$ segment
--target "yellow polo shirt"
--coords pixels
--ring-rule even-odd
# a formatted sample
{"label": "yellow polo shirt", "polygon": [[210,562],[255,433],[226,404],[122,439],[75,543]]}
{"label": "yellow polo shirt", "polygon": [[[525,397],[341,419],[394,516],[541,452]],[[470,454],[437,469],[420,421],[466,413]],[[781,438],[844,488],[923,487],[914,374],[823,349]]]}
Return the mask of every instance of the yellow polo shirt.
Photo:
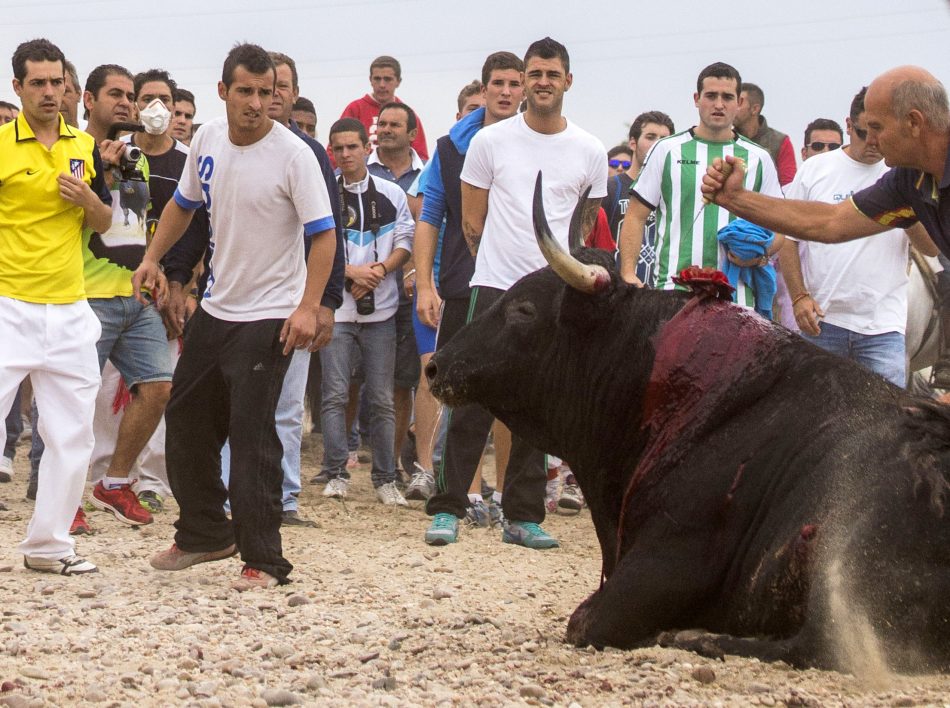
{"label": "yellow polo shirt", "polygon": [[38,141],[22,111],[16,120],[0,127],[0,295],[29,302],[54,304],[69,303],[85,299],[81,232],[84,219],[84,210],[60,198],[57,177],[62,173],[71,173],[89,183],[98,194],[104,191],[103,179],[96,171],[98,157],[94,140],[90,135],[66,124],[60,115],[59,138],[49,150]]}

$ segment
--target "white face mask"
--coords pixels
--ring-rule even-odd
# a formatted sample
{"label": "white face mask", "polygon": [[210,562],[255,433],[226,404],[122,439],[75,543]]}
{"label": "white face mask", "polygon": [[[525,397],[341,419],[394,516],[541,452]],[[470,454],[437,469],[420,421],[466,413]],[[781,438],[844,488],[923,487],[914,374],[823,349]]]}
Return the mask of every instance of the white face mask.
{"label": "white face mask", "polygon": [[165,106],[161,100],[156,98],[147,105],[146,108],[140,111],[140,120],[147,133],[153,135],[160,135],[165,133],[169,126],[172,114]]}

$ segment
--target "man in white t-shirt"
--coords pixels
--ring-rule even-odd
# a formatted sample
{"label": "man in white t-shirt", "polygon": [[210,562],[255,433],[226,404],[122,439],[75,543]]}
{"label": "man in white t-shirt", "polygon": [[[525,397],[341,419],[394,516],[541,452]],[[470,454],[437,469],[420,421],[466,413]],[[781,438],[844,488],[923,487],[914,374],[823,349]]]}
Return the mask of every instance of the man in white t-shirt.
{"label": "man in white t-shirt", "polygon": [[[908,260],[908,235],[927,255],[936,255],[936,249],[925,233],[921,239],[914,230],[893,229],[871,237],[835,244],[789,240],[780,253],[781,266],[793,305],[794,316],[803,336],[824,349],[856,361],[900,387],[906,386],[905,326],[907,318]],[[788,189],[787,198],[835,203],[848,199],[853,193],[875,183],[888,169],[876,147],[867,143],[864,101],[865,87],[853,99],[846,125],[850,143],[842,149],[816,154],[805,162]]]}
{"label": "man in white t-shirt", "polygon": [[[151,557],[153,568],[178,571],[198,563],[222,559],[239,552],[245,565],[233,588],[243,590],[286,583],[292,565],[283,557],[281,543],[282,449],[275,427],[275,410],[293,349],[316,350],[328,342],[333,332],[317,314],[336,250],[334,224],[328,193],[316,158],[308,145],[266,115],[275,89],[276,68],[268,53],[254,44],[235,45],[227,57],[217,91],[226,105],[227,117],[208,121],[196,134],[173,201],[166,206],[150,246],[133,278],[136,293],[141,285],[154,289],[161,303],[165,284],[156,262],[180,236],[201,204],[207,208],[212,228],[210,274],[201,305],[189,324],[166,415],[168,477],[180,510],[173,547]],[[220,449],[230,435],[231,465],[228,489],[221,483]],[[309,258],[304,260],[304,233],[313,237]],[[234,522],[225,515],[224,504],[229,498]]]}
{"label": "man in white t-shirt", "polygon": [[[537,173],[542,171],[544,208],[553,232],[566,250],[571,217],[580,196],[591,186],[584,212],[583,234],[589,233],[595,221],[602,197],[606,195],[606,152],[601,142],[561,116],[563,97],[572,84],[567,49],[559,43],[547,37],[532,44],[527,50],[522,78],[527,102],[527,111],[483,128],[472,138],[461,174],[462,230],[476,261],[469,312],[469,321],[486,309],[520,278],[547,265],[535,239],[530,210]],[[458,520],[466,515],[468,490],[493,421],[491,414],[478,405],[454,407],[437,476],[437,493],[427,502],[427,512],[434,517],[425,537],[427,542],[436,546],[457,541]],[[542,529],[546,473],[542,454],[514,435],[506,474],[501,505],[508,522],[502,540],[536,549],[555,548],[560,544]]]}

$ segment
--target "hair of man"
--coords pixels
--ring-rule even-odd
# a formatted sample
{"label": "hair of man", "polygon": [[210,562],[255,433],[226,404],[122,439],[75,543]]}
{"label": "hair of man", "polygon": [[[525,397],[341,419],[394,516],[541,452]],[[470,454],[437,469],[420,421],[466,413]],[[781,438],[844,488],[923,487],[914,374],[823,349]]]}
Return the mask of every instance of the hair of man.
{"label": "hair of man", "polygon": [[67,59],[64,64],[64,73],[70,77],[77,92],[81,93],[80,84],[77,71],[75,65]]}
{"label": "hair of man", "polygon": [[628,137],[634,141],[638,141],[642,133],[643,126],[649,123],[666,126],[669,130],[671,135],[675,133],[674,124],[670,116],[663,112],[654,110],[641,113],[634,120],[630,127]]}
{"label": "hair of man", "polygon": [[825,130],[834,131],[839,134],[839,140],[843,141],[843,129],[837,122],[831,119],[822,118],[818,118],[809,123],[805,130],[803,144],[807,146],[811,143],[811,136],[813,131],[818,130]]}
{"label": "hair of man", "polygon": [[855,123],[860,115],[865,112],[865,98],[868,88],[867,86],[863,86],[853,98],[849,110],[849,117],[852,123]]}
{"label": "hair of man", "polygon": [[462,88],[457,98],[458,111],[461,112],[467,101],[470,97],[481,94],[483,84],[477,78]]}
{"label": "hair of man", "polygon": [[948,94],[941,82],[937,81],[928,82],[909,79],[901,82],[894,87],[891,99],[892,114],[898,118],[903,118],[913,110],[920,111],[934,130],[939,131],[945,131],[950,130],[950,106],[948,106]]}
{"label": "hair of man", "polygon": [[292,77],[292,89],[296,92],[299,88],[298,73],[295,61],[292,58],[285,54],[280,52],[273,51],[269,53],[274,63],[275,67],[282,65],[286,65],[290,68]]}
{"label": "hair of man", "polygon": [[189,90],[178,87],[177,86],[173,92],[173,101],[175,102],[184,101],[190,103],[195,107],[195,98],[193,93]]}
{"label": "hair of man", "polygon": [[622,154],[628,155],[632,156],[631,149],[628,144],[619,144],[609,149],[607,153],[607,158],[610,159]]}
{"label": "hair of man", "polygon": [[137,101],[142,88],[146,83],[153,82],[161,82],[167,85],[173,98],[173,103],[177,90],[177,84],[171,77],[168,71],[161,69],[150,69],[136,74],[133,80],[134,92]]}
{"label": "hair of man", "polygon": [[96,67],[91,71],[87,78],[84,90],[92,94],[94,99],[98,99],[100,91],[105,84],[109,76],[116,75],[124,76],[134,83],[134,78],[130,71],[124,67],[116,64],[104,64]]}
{"label": "hair of man", "polygon": [[227,90],[230,86],[234,77],[234,72],[238,66],[243,66],[250,74],[261,75],[265,74],[269,71],[273,73],[275,85],[276,83],[276,66],[268,52],[258,45],[247,43],[238,43],[229,52],[224,63],[222,71],[222,82]]}
{"label": "hair of man", "polygon": [[39,62],[46,61],[60,61],[65,73],[66,59],[62,51],[50,41],[44,38],[38,38],[21,43],[16,49],[12,57],[12,66],[14,77],[21,83],[25,79],[27,71],[26,66],[27,61]]}
{"label": "hair of man", "polygon": [[379,115],[382,115],[383,112],[390,109],[399,109],[405,111],[407,118],[407,131],[410,132],[417,129],[418,123],[415,113],[407,104],[400,102],[392,101],[385,104],[380,108]]}
{"label": "hair of man", "polygon": [[565,73],[570,73],[570,61],[568,51],[564,45],[549,37],[545,37],[532,43],[528,48],[525,54],[523,62],[524,66],[527,66],[529,59],[533,57],[537,57],[548,60],[556,58],[560,60],[564,68]]}
{"label": "hair of man", "polygon": [[700,73],[697,79],[697,92],[702,93],[704,80],[707,78],[732,79],[736,80],[737,86],[736,88],[737,96],[741,93],[744,87],[738,70],[732,66],[723,62],[716,62],[704,68]]}
{"label": "hair of man", "polygon": [[765,100],[764,93],[760,87],[753,83],[745,82],[742,86],[741,90],[747,94],[747,100],[751,106],[758,105],[760,109],[764,108],[764,102]]}
{"label": "hair of man", "polygon": [[0,100],[0,109],[4,109],[13,110],[19,112],[19,107],[15,104],[6,101]]}
{"label": "hair of man", "polygon": [[393,69],[397,81],[401,81],[401,66],[398,60],[391,56],[385,55],[381,55],[374,59],[370,66],[370,75],[377,68],[389,68]]}
{"label": "hair of man", "polygon": [[329,133],[331,144],[332,138],[335,134],[346,132],[356,132],[364,146],[369,143],[369,138],[365,126],[358,120],[354,118],[342,118],[333,123]]}
{"label": "hair of man", "polygon": [[292,109],[294,111],[303,111],[316,114],[315,106],[311,100],[304,97],[299,97],[295,102]]}
{"label": "hair of man", "polygon": [[524,61],[511,52],[505,51],[500,51],[491,54],[486,59],[483,65],[481,73],[481,84],[486,85],[490,82],[492,71],[503,70],[514,70],[520,72],[524,72]]}

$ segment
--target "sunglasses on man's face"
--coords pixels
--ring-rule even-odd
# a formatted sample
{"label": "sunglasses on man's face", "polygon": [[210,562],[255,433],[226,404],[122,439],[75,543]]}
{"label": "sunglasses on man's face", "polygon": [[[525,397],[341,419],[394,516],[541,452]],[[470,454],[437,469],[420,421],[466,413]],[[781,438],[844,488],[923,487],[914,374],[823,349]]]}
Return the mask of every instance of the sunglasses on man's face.
{"label": "sunglasses on man's face", "polygon": [[861,129],[854,125],[851,126],[855,134],[859,139],[863,141],[867,139],[868,129]]}
{"label": "sunglasses on man's face", "polygon": [[810,148],[816,152],[824,151],[826,148],[830,151],[835,150],[841,147],[841,143],[827,142],[815,141],[806,146]]}
{"label": "sunglasses on man's face", "polygon": [[629,169],[631,165],[631,161],[627,160],[609,159],[608,163],[610,167],[615,169],[621,167],[624,169]]}

